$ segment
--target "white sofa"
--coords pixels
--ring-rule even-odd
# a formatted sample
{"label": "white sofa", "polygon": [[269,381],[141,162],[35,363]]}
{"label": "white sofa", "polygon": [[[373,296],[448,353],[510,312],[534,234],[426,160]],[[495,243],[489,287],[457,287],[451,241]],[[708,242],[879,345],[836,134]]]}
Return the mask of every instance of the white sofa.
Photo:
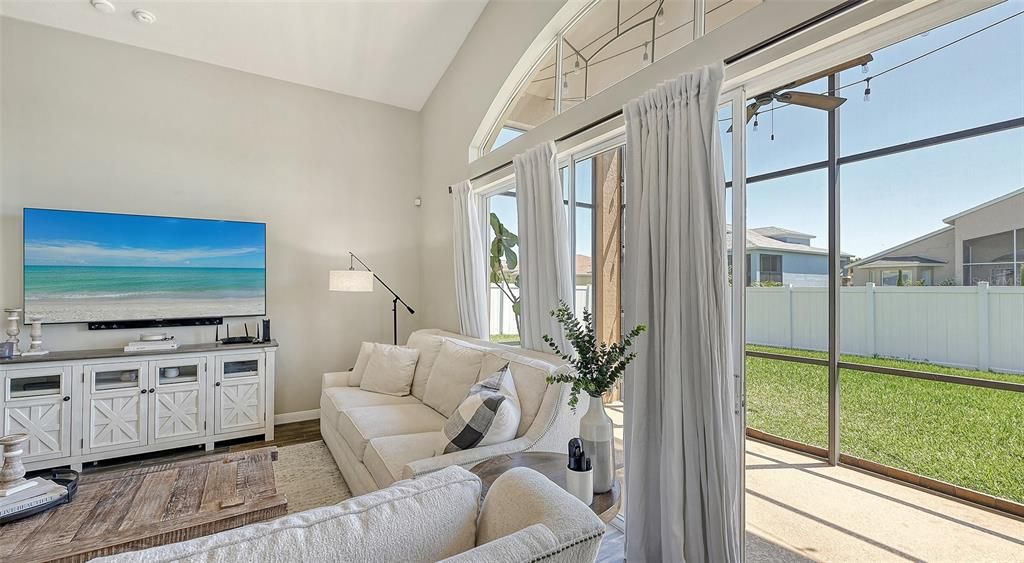
{"label": "white sofa", "polygon": [[[566,452],[567,441],[578,433],[579,419],[587,409],[584,404],[573,414],[567,406],[569,389],[565,384],[549,385],[544,378],[564,363],[557,356],[497,344],[435,329],[414,331],[406,345],[420,351],[410,395],[399,397],[364,391],[350,381],[351,370],[324,374],[320,407],[321,433],[353,494],[364,494],[387,486],[399,480],[417,477],[453,465],[467,468],[496,455],[525,451]],[[438,355],[445,341],[465,352],[468,362],[482,357],[476,381],[509,363],[522,409],[522,418],[515,440],[438,456],[433,455],[441,439],[441,430],[447,416],[423,403],[429,379],[449,376],[448,370],[433,370]],[[461,401],[472,381],[445,381]]]}
{"label": "white sofa", "polygon": [[447,561],[453,563],[495,563],[538,561],[561,563],[594,562],[606,527],[587,506],[538,473],[522,467],[508,471],[496,480],[480,506],[481,483],[476,476],[459,467],[451,467],[416,480],[403,481],[387,488],[334,505],[300,512],[267,523],[255,524],[188,541],[102,558],[104,562],[156,562],[179,561],[219,563],[246,561],[292,562]]}

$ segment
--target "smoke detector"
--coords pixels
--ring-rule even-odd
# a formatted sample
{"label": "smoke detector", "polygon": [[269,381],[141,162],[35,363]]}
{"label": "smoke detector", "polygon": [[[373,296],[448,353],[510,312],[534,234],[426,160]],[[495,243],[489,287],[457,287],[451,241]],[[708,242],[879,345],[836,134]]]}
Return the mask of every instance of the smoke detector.
{"label": "smoke detector", "polygon": [[108,0],[91,0],[91,4],[94,8],[102,13],[106,14],[110,14],[116,12],[116,7]]}
{"label": "smoke detector", "polygon": [[[146,24],[151,24],[155,22],[157,18],[154,14],[146,10],[140,9],[135,9],[132,13],[133,16],[138,22]],[[106,1],[104,0],[96,0],[99,1]]]}

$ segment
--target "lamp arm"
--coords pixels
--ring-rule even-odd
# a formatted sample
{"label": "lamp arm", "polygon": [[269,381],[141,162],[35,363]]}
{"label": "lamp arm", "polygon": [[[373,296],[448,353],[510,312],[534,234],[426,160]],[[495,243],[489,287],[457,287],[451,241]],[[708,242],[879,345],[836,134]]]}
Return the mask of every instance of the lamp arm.
{"label": "lamp arm", "polygon": [[414,309],[406,302],[382,279],[369,266],[353,253],[349,252],[350,256],[365,268],[366,270],[371,272],[376,280],[380,282],[393,296],[396,299],[404,305],[410,314],[415,314]]}

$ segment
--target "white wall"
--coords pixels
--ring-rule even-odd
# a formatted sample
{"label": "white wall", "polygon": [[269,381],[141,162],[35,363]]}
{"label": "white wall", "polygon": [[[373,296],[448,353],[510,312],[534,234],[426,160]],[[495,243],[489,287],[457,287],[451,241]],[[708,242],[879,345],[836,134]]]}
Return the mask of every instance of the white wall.
{"label": "white wall", "polygon": [[[412,203],[419,186],[419,119],[414,112],[58,30],[2,18],[2,198],[0,210],[0,301],[6,307],[21,304],[21,211],[30,206],[257,221],[268,223],[268,312],[281,347],[278,357],[277,413],[318,408],[320,373],[352,366],[361,340],[391,340],[390,299],[380,287],[374,294],[332,294],[327,291],[327,270],[347,266],[346,250],[354,250],[414,306],[422,305],[419,288],[419,215]],[[86,331],[84,324],[45,327],[44,342],[51,349],[114,347],[136,336],[136,331]],[[213,329],[168,329],[182,341],[213,340]],[[420,319],[401,313],[402,334],[408,334]]]}
{"label": "white wall", "polygon": [[450,198],[446,187],[468,177],[468,148],[486,112],[511,71],[531,43],[563,4],[565,0],[535,0],[527,2],[491,0],[421,112],[423,222],[420,240],[421,294],[431,297],[423,306],[423,325],[458,331],[459,322],[455,301]]}

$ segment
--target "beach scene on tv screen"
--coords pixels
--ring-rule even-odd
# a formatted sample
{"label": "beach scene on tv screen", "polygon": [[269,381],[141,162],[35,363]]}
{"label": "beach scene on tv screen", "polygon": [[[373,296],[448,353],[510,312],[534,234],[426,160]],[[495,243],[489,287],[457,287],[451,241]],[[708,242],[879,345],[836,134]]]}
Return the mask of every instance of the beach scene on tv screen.
{"label": "beach scene on tv screen", "polygon": [[45,323],[164,319],[198,317],[265,315],[265,224],[254,223],[34,209],[26,209],[24,219],[24,284],[26,317],[40,315]]}

